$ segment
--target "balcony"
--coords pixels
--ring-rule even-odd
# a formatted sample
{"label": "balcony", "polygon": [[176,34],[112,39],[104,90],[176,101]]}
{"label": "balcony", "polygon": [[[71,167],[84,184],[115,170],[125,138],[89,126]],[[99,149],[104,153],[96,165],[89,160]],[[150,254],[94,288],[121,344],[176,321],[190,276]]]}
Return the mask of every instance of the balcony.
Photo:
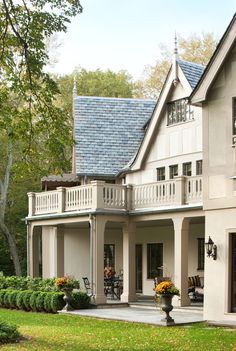
{"label": "balcony", "polygon": [[70,188],[59,187],[56,191],[52,191],[37,193],[29,193],[29,217],[51,214],[57,214],[82,211],[109,210],[117,210],[122,212],[146,209],[157,209],[162,207],[188,205],[202,203],[202,176],[194,177],[177,177],[171,180],[139,185],[121,185],[109,184],[102,181],[92,181],[89,185],[78,186]]}

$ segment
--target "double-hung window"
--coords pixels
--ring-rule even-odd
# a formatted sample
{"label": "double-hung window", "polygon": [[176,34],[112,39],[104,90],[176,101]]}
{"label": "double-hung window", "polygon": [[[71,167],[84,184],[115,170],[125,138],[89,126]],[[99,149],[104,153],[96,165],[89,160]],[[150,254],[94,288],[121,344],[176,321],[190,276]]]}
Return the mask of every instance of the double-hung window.
{"label": "double-hung window", "polygon": [[165,180],[165,167],[159,167],[161,168],[157,168],[157,181],[161,181]]}
{"label": "double-hung window", "polygon": [[169,166],[169,178],[172,179],[177,176],[178,176],[178,165],[176,164],[177,165],[173,165]]}
{"label": "double-hung window", "polygon": [[202,175],[202,160],[198,160],[197,162],[196,160],[196,175]]}
{"label": "double-hung window", "polygon": [[183,175],[186,176],[191,176],[192,174],[192,166],[191,162],[186,162],[188,163],[183,163]]}

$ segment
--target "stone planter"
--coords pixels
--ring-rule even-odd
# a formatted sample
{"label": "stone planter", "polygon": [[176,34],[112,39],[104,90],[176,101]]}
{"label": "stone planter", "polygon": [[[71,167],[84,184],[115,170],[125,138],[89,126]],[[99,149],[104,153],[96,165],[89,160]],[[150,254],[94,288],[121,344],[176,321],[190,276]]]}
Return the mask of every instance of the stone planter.
{"label": "stone planter", "polygon": [[175,324],[174,319],[171,317],[170,317],[169,313],[172,311],[173,307],[172,303],[172,299],[174,295],[168,294],[170,295],[165,294],[167,295],[162,294],[164,295],[160,295],[160,306],[161,308],[166,314],[165,318],[161,319],[162,322],[165,322],[166,325],[171,325]]}
{"label": "stone planter", "polygon": [[73,289],[72,288],[69,288],[61,290],[64,292],[64,296],[63,298],[66,303],[66,304],[63,309],[63,311],[71,311],[73,310],[73,306],[72,308],[71,303],[73,298],[72,297],[72,293]]}

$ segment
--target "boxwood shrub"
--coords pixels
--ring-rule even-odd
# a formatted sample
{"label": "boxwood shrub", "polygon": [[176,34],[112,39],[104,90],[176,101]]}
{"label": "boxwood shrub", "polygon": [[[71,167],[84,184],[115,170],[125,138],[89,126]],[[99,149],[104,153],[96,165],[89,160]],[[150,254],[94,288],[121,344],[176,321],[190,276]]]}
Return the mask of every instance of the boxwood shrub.
{"label": "boxwood shrub", "polygon": [[84,309],[89,307],[90,303],[90,297],[84,292],[79,292],[81,291],[73,293],[73,298],[72,307],[75,309]]}
{"label": "boxwood shrub", "polygon": [[61,292],[56,292],[51,295],[51,308],[52,312],[56,313],[57,311],[62,310],[65,305],[65,301],[63,299],[64,294]]}
{"label": "boxwood shrub", "polygon": [[12,290],[9,297],[10,307],[11,308],[15,309],[17,308],[16,301],[18,292],[17,290],[13,290],[13,292]]}
{"label": "boxwood shrub", "polygon": [[6,289],[2,289],[1,291],[0,289],[0,307],[4,307],[4,296],[7,291]]}
{"label": "boxwood shrub", "polygon": [[41,312],[45,311],[44,306],[44,300],[47,294],[47,292],[40,292],[36,298],[36,311]]}
{"label": "boxwood shrub", "polygon": [[20,335],[18,331],[16,326],[8,324],[8,323],[1,321],[0,322],[0,344],[19,341]]}
{"label": "boxwood shrub", "polygon": [[31,310],[36,312],[37,311],[36,300],[38,296],[40,293],[40,291],[35,291],[31,294],[30,299],[30,304]]}

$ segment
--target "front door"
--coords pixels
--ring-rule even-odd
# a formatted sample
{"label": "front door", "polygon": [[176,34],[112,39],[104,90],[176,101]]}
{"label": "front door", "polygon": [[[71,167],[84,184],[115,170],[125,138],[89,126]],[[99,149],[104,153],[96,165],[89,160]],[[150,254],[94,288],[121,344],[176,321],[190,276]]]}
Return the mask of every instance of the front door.
{"label": "front door", "polygon": [[140,244],[136,244],[136,292],[138,293],[142,293],[142,245]]}
{"label": "front door", "polygon": [[232,266],[231,281],[231,310],[232,312],[236,312],[236,234],[232,234],[232,253],[231,258],[232,256],[231,262]]}

